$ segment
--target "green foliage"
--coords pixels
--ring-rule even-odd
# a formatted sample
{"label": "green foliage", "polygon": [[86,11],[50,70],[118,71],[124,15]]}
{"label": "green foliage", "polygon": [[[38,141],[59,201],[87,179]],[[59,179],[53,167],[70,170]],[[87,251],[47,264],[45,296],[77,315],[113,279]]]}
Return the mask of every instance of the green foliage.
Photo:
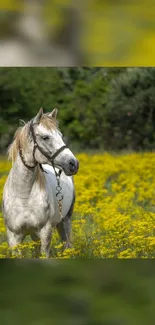
{"label": "green foliage", "polygon": [[154,148],[155,140],[155,72],[155,68],[128,68],[124,73],[117,77],[112,82],[107,95],[107,117],[108,122],[109,120],[109,125],[106,131],[108,141],[107,145],[114,149],[120,149],[125,148],[137,150],[141,150],[143,149],[150,150]]}
{"label": "green foliage", "polygon": [[46,111],[52,110],[54,106],[58,106],[60,109],[60,113],[59,117],[61,121],[61,128],[69,138],[75,142],[80,142],[80,146],[98,145],[98,138],[100,134],[100,123],[103,115],[102,110],[104,110],[106,81],[103,75],[102,69],[96,68],[93,69],[89,68],[1,68],[0,73],[0,115],[1,117],[0,122],[1,150],[7,146],[13,135],[13,133],[17,127],[20,119],[30,120],[42,105]]}
{"label": "green foliage", "polygon": [[[65,91],[64,82],[59,70],[52,68],[53,69],[41,68],[42,69],[34,68],[1,68],[0,73],[0,117],[0,123],[1,149],[6,146],[11,139],[15,130],[19,124],[19,119],[25,119],[26,121],[32,118],[37,112],[40,107],[44,106],[46,111],[50,110],[53,106],[61,104],[63,100]],[[6,138],[6,134],[8,135]]]}
{"label": "green foliage", "polygon": [[67,136],[73,146],[79,149],[97,149],[116,150],[120,149],[143,150],[151,150],[154,148],[155,136],[155,94],[154,90],[155,84],[155,68],[0,68],[0,150],[4,151],[12,139],[14,133],[19,124],[19,119],[23,119],[27,121],[34,117],[41,106],[43,106],[45,111],[51,111],[56,105],[59,109],[59,113],[60,127],[65,136]]}

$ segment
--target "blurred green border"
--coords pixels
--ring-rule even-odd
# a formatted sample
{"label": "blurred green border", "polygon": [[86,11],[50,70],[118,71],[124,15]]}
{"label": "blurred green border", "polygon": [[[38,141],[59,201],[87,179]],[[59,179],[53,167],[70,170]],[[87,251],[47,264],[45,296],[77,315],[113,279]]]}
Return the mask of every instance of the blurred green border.
{"label": "blurred green border", "polygon": [[111,325],[153,325],[155,313],[155,265],[153,260],[106,260],[102,260],[54,261],[20,261],[0,260],[0,320],[3,325],[11,324],[47,325],[56,324]]}

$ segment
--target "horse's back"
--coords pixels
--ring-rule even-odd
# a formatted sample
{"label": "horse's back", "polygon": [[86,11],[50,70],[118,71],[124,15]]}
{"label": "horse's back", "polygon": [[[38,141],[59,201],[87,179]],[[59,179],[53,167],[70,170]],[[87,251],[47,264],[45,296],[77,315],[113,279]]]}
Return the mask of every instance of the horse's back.
{"label": "horse's back", "polygon": [[[62,207],[62,211],[63,217],[65,217],[69,211],[74,200],[74,185],[72,177],[68,176],[67,177],[63,171],[62,172],[60,178],[60,185],[62,189],[61,192],[63,196]],[[53,217],[53,223],[55,224],[59,218],[58,207],[56,197],[57,189],[56,191],[57,183],[57,182],[53,167],[49,165],[42,165],[43,169],[45,170],[45,174],[47,187],[50,204],[53,205],[54,203],[55,210],[55,214]],[[54,200],[53,197],[53,193],[54,195]]]}

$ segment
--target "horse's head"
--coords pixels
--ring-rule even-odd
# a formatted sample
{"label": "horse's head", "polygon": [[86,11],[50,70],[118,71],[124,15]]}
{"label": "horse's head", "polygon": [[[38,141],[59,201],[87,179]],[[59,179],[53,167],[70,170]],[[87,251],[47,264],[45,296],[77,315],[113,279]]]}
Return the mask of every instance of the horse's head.
{"label": "horse's head", "polygon": [[56,167],[61,167],[66,175],[70,176],[76,174],[78,170],[79,166],[79,162],[70,150],[70,149],[66,147],[64,141],[63,143],[62,135],[57,126],[58,124],[56,119],[57,115],[57,109],[55,109],[50,113],[44,114],[42,107],[34,118],[31,122],[30,127],[31,144],[32,142],[34,146],[33,153],[34,158],[38,163],[42,164],[46,164],[53,165]]}

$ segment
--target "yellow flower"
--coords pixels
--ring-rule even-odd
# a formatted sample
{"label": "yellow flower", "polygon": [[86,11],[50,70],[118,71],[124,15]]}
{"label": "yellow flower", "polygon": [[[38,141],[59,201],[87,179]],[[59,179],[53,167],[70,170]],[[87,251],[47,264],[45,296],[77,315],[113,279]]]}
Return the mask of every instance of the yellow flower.
{"label": "yellow flower", "polygon": [[[155,258],[155,252],[155,166],[155,154],[151,153],[120,155],[112,155],[108,153],[92,154],[81,153],[77,157],[80,162],[80,166],[79,173],[74,177],[76,192],[76,201],[74,209],[72,225],[72,236],[73,248],[64,250],[56,231],[53,232],[51,247],[54,258],[66,259],[69,258],[89,257],[102,258]],[[0,257],[8,257],[10,253],[9,247],[6,243],[6,237],[4,221],[0,213]],[[4,161],[0,161],[0,205],[2,199],[3,187],[7,177],[11,164]],[[32,257],[36,244],[30,241],[24,243],[18,247],[21,251],[22,257]],[[16,253],[11,257],[16,259]],[[45,259],[45,256],[40,257]]]}

